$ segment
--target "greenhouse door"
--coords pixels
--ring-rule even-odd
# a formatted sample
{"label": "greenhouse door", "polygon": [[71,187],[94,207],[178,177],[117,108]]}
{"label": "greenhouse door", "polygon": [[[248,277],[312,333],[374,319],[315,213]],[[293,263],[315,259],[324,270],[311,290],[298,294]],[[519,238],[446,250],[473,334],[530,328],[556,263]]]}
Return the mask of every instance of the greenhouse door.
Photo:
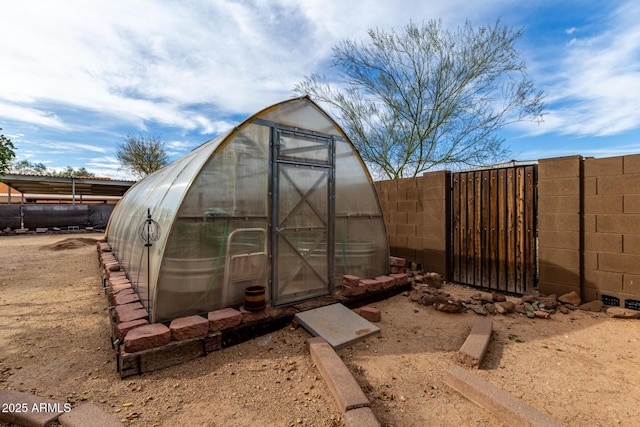
{"label": "greenhouse door", "polygon": [[278,129],[274,131],[273,157],[271,211],[272,217],[271,238],[272,260],[272,305],[278,306],[329,294],[333,291],[333,195],[334,169],[333,140],[329,137],[297,131]]}

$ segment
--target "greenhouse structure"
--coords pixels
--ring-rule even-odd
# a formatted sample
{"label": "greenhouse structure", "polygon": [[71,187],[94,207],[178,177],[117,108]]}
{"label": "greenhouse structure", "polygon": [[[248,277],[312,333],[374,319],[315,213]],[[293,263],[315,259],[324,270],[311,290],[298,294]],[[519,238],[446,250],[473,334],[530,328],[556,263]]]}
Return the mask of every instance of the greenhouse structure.
{"label": "greenhouse structure", "polygon": [[341,128],[311,98],[303,97],[280,102],[259,112],[226,133],[204,144],[132,186],[113,211],[105,236],[154,323],[243,304],[245,287],[260,285],[266,287],[265,302],[275,308],[331,294],[345,273],[370,279],[388,273],[388,243],[380,206],[372,180],[360,156]]}

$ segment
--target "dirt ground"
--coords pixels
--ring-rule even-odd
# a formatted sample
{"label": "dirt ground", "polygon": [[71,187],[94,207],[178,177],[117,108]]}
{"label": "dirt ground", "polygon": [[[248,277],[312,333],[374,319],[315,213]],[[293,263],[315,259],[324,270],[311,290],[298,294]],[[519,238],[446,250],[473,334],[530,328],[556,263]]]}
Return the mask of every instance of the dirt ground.
{"label": "dirt ground", "polygon": [[[46,396],[74,405],[90,400],[124,422],[142,426],[246,426],[343,426],[340,412],[306,351],[305,340],[310,335],[303,329],[287,328],[175,367],[121,380],[116,372],[115,357],[110,342],[106,297],[100,287],[95,246],[91,240],[55,246],[57,242],[74,236],[65,235],[0,236],[0,387]],[[485,361],[476,374],[568,426],[636,426],[640,424],[640,320],[609,319],[604,313],[573,311],[566,315],[557,312],[551,319],[529,319],[519,314],[492,316],[495,332]],[[407,297],[400,295],[373,305],[382,310],[381,333],[338,352],[371,400],[372,410],[383,426],[503,426],[500,420],[443,384],[443,369],[456,363],[454,355],[468,335],[476,313],[446,314],[410,301]],[[448,284],[445,289],[455,295],[469,295],[478,291]],[[101,234],[83,234],[84,238],[101,239]]]}

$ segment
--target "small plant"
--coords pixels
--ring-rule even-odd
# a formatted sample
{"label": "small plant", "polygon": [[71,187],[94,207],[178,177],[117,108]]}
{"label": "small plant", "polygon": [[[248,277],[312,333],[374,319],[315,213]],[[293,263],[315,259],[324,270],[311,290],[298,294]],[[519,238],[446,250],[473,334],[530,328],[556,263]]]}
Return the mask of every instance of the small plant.
{"label": "small plant", "polygon": [[509,340],[515,341],[517,343],[524,343],[525,341],[516,335],[514,334],[509,334],[508,336]]}

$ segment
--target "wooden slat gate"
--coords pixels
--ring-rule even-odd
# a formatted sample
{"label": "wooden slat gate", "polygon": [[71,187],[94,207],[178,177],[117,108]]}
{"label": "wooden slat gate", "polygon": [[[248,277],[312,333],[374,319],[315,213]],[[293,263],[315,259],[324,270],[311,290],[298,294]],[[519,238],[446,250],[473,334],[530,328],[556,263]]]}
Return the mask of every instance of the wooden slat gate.
{"label": "wooden slat gate", "polygon": [[512,167],[452,173],[451,198],[451,220],[450,225],[451,245],[450,276],[452,281],[495,290],[519,294],[523,294],[537,285],[536,219],[537,215],[537,164]]}

